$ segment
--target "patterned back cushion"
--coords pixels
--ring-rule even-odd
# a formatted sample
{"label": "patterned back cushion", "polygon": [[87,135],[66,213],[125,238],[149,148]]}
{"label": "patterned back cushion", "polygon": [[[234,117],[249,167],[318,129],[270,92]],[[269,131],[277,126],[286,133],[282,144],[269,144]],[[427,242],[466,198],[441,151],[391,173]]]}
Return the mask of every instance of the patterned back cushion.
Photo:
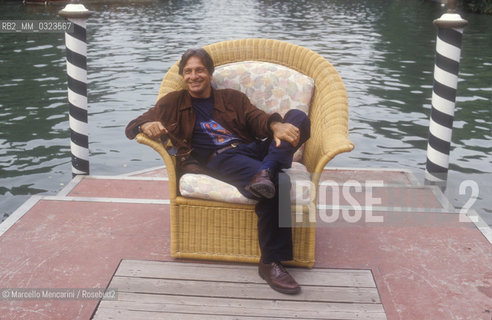
{"label": "patterned back cushion", "polygon": [[[250,100],[254,105],[268,113],[279,112],[283,117],[287,111],[291,109],[298,109],[303,111],[308,115],[312,96],[314,91],[314,80],[311,78],[285,66],[266,62],[252,61],[244,61],[217,66],[213,75],[212,86],[217,89],[229,88],[238,90],[246,94]],[[302,154],[302,148],[294,156],[294,161],[300,161]]]}

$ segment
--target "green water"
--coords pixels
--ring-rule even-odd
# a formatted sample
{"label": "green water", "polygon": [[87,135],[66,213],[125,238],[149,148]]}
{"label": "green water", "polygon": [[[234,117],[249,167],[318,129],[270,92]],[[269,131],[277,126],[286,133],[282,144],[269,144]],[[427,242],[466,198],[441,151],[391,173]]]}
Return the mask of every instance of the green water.
{"label": "green water", "polygon": [[[367,1],[334,0],[322,1],[254,1],[250,0],[170,1],[149,0],[136,2],[124,1],[86,2],[86,6],[95,13],[88,20],[88,54],[90,154],[91,175],[116,175],[162,165],[161,159],[151,150],[126,139],[123,132],[127,122],[154,104],[160,82],[167,69],[178,59],[185,49],[225,40],[250,37],[274,38],[305,46],[321,54],[333,64],[342,76],[349,96],[350,118],[350,138],[357,146],[353,152],[341,155],[330,162],[330,166],[409,169],[422,181],[425,167],[436,31],[432,22],[444,12],[438,3],[430,1],[377,0]],[[71,180],[71,173],[65,67],[64,34],[0,33],[0,220],[9,215],[33,194],[54,195]],[[447,196],[457,208],[463,206],[469,198],[469,194],[460,195],[459,188],[465,180],[474,180],[479,187],[479,199],[472,205],[491,225],[492,157],[492,16],[463,13],[469,23],[464,32],[459,84],[454,126]],[[24,5],[18,2],[0,2],[0,19],[60,19],[56,13],[64,6]]]}

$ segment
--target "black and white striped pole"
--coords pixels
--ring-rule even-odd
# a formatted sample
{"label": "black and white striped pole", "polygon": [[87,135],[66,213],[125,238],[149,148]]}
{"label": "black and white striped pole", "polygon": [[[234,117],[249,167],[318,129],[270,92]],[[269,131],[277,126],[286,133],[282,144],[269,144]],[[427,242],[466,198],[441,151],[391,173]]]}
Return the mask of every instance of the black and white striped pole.
{"label": "black and white striped pole", "polygon": [[447,180],[450,149],[458,80],[458,75],[463,29],[467,24],[467,21],[461,18],[459,14],[455,12],[456,0],[449,0],[448,5],[449,11],[433,22],[438,27],[434,73],[434,79],[427,151],[427,157],[425,177],[425,184],[438,185],[441,189],[445,189]]}
{"label": "black and white striped pole", "polygon": [[71,136],[71,147],[72,169],[73,176],[78,175],[89,175],[88,121],[87,88],[87,56],[86,23],[87,19],[92,13],[82,4],[71,2],[63,9],[58,13],[63,17],[73,23],[73,32],[65,32],[67,72],[69,112],[69,121]]}

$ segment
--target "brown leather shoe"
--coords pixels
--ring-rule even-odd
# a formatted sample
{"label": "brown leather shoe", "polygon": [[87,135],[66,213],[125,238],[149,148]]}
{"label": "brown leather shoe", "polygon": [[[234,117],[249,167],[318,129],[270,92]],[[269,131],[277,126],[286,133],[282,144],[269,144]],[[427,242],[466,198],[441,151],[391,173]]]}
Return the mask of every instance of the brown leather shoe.
{"label": "brown leather shoe", "polygon": [[260,171],[256,174],[245,188],[249,192],[255,196],[259,198],[265,198],[270,199],[275,196],[275,186],[271,179],[270,171],[267,169],[265,169]]}
{"label": "brown leather shoe", "polygon": [[259,275],[269,284],[271,288],[279,292],[287,294],[298,294],[301,290],[300,286],[295,280],[287,271],[282,264],[278,262],[274,262],[269,264],[265,264],[260,261],[259,266]]}

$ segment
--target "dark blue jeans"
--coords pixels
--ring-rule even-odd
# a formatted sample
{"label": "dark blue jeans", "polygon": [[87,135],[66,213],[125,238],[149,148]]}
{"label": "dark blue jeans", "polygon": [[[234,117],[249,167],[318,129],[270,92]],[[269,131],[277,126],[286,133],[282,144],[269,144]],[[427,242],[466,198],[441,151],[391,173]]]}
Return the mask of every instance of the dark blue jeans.
{"label": "dark blue jeans", "polygon": [[[292,124],[300,129],[300,143],[294,147],[290,143],[282,141],[281,145],[277,148],[273,139],[253,142],[249,144],[241,144],[237,147],[223,152],[210,161],[207,166],[213,176],[237,187],[240,192],[248,198],[255,199],[255,197],[244,189],[261,167],[264,161],[274,161],[277,165],[277,172],[272,172],[274,176],[273,181],[276,187],[276,195],[271,199],[259,199],[255,207],[255,211],[258,217],[258,235],[262,261],[268,263],[275,261],[283,261],[292,260],[292,231],[290,227],[279,228],[279,214],[283,215],[283,219],[290,219],[290,212],[284,212],[279,212],[279,205],[285,211],[290,210],[290,195],[285,191],[279,197],[279,190],[290,190],[290,182],[286,174],[278,174],[281,170],[291,167],[293,155],[297,150],[310,136],[310,120],[304,112],[297,110],[290,110],[284,117],[284,121]],[[282,220],[284,225],[286,220]],[[282,187],[278,188],[280,183]]]}

